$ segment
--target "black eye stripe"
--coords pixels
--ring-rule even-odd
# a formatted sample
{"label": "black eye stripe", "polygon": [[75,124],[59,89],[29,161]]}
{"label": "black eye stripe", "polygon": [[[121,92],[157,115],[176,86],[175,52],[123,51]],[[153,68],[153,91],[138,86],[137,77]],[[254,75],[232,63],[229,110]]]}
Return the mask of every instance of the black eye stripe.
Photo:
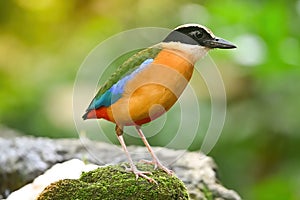
{"label": "black eye stripe", "polygon": [[204,46],[204,45],[203,41],[208,40],[213,38],[209,30],[207,30],[201,27],[195,26],[191,26],[187,27],[181,27],[171,32],[163,41],[165,42],[169,42],[173,41],[174,42],[179,41],[186,44],[200,45]]}

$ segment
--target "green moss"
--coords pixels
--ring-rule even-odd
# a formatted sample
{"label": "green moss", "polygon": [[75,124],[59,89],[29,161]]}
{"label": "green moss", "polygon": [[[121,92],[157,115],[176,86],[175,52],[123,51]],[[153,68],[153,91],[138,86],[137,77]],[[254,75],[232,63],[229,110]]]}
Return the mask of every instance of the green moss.
{"label": "green moss", "polygon": [[154,175],[148,175],[156,180],[158,184],[148,182],[148,181],[143,178],[136,179],[134,174],[130,172],[126,172],[124,168],[121,164],[99,168],[95,170],[82,174],[78,180],[70,179],[61,180],[50,185],[42,192],[38,198],[38,200],[45,200],[82,199],[136,199],[156,199],[161,200],[182,199],[189,199],[187,190],[182,181],[178,179],[175,175],[171,176],[160,170],[154,170],[153,165],[138,163],[137,168],[143,171],[151,171]]}
{"label": "green moss", "polygon": [[203,189],[201,190],[206,200],[213,200],[214,198],[212,193],[209,189],[205,183],[203,183]]}

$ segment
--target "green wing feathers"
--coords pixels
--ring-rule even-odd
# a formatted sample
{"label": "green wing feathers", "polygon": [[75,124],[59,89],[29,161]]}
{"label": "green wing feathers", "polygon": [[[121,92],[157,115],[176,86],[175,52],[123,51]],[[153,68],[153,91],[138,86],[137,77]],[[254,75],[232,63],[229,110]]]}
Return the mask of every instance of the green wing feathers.
{"label": "green wing feathers", "polygon": [[95,97],[96,98],[100,97],[103,94],[109,89],[117,82],[123,77],[133,71],[141,65],[145,60],[150,58],[154,59],[156,56],[161,50],[159,47],[152,47],[143,50],[137,53],[132,56],[127,60],[119,67],[117,69],[109,78],[100,88],[97,93]]}

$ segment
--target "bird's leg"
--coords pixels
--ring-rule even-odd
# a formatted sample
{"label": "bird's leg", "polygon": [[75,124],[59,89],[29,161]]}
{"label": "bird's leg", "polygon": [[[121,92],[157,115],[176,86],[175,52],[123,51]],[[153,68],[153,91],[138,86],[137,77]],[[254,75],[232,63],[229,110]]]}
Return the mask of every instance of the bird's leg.
{"label": "bird's leg", "polygon": [[124,141],[123,135],[123,131],[122,128],[117,125],[116,128],[116,133],[119,141],[129,161],[130,166],[130,170],[129,168],[126,168],[126,170],[131,171],[136,175],[136,179],[138,179],[138,177],[142,177],[146,179],[150,182],[153,182],[157,184],[157,182],[153,179],[147,176],[146,174],[152,174],[151,172],[143,171],[138,170],[136,166],[135,166],[131,157],[127,149],[126,145]]}
{"label": "bird's leg", "polygon": [[156,169],[157,167],[161,169],[167,173],[168,174],[173,174],[173,171],[168,169],[168,168],[162,165],[158,158],[155,154],[153,150],[147,140],[142,131],[140,126],[136,126],[137,131],[143,142],[147,148],[152,157],[153,161],[143,161],[149,163],[154,164],[154,168]]}

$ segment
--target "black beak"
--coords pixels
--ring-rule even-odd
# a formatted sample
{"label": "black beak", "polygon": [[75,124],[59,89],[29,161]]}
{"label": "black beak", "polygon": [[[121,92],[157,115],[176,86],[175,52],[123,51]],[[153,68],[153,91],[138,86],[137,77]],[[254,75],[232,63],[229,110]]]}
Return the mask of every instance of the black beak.
{"label": "black beak", "polygon": [[238,48],[235,45],[230,42],[225,40],[221,38],[216,37],[214,38],[205,40],[204,42],[203,40],[204,45],[209,48],[214,48],[225,49],[229,49]]}

